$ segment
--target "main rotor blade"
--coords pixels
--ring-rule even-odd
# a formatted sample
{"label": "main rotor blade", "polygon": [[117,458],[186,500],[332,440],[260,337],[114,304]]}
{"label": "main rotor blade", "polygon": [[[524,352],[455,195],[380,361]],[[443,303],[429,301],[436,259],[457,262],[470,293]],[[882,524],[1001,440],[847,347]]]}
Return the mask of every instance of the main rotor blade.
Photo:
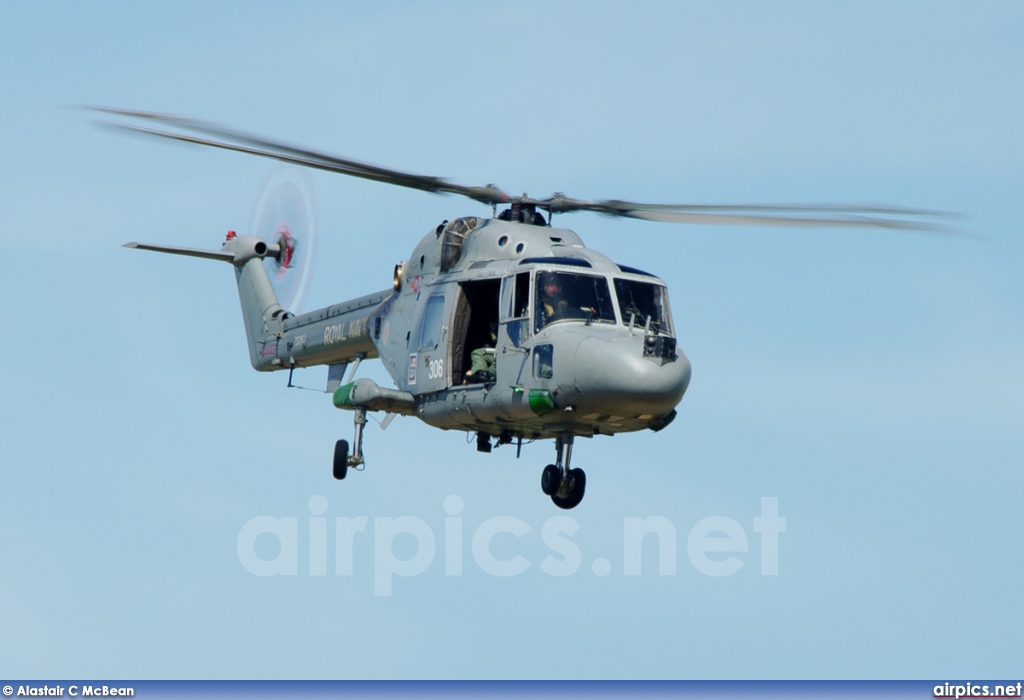
{"label": "main rotor blade", "polygon": [[152,121],[169,126],[219,138],[223,141],[127,124],[109,124],[116,128],[148,135],[270,158],[289,163],[434,193],[459,194],[483,203],[493,205],[508,202],[512,199],[495,185],[479,187],[457,185],[438,177],[406,173],[266,139],[246,133],[229,130],[210,123],[172,115],[104,107],[92,107],[93,110],[115,115]]}
{"label": "main rotor blade", "polygon": [[712,205],[687,204],[673,205],[639,203],[615,200],[585,201],[556,195],[546,200],[533,200],[531,204],[554,213],[565,213],[577,211],[590,211],[607,215],[671,223],[696,224],[800,227],[884,228],[926,231],[952,231],[942,220],[950,220],[955,216],[947,212],[882,205]]}
{"label": "main rotor blade", "polygon": [[116,128],[158,137],[270,158],[293,164],[434,193],[459,194],[488,205],[511,203],[548,211],[553,214],[587,211],[613,216],[672,223],[760,226],[804,227],[881,228],[956,233],[947,223],[954,215],[946,212],[881,205],[752,205],[654,204],[612,200],[587,201],[567,197],[559,193],[541,201],[527,196],[511,197],[494,185],[475,187],[453,184],[442,178],[402,172],[291,145],[197,120],[173,115],[106,107],[91,107],[92,110],[120,117],[143,120],[202,135],[198,136],[128,124],[108,124]]}
{"label": "main rotor blade", "polygon": [[716,213],[689,213],[681,212],[636,210],[628,213],[618,214],[626,217],[660,222],[694,224],[766,226],[833,228],[879,228],[930,231],[944,229],[940,224],[894,219],[888,219],[860,216],[815,217],[763,216]]}

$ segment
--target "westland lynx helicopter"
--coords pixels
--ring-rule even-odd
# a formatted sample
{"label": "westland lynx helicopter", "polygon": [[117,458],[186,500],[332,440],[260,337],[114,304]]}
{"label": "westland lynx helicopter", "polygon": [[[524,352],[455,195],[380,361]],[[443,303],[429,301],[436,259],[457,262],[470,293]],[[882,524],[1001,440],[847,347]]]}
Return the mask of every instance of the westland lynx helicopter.
{"label": "westland lynx helicopter", "polygon": [[[655,275],[618,263],[587,247],[574,231],[550,226],[551,215],[584,212],[676,223],[830,227],[874,227],[933,231],[937,226],[918,220],[941,213],[892,207],[649,205],[616,200],[584,201],[557,194],[545,199],[510,196],[494,185],[467,188],[436,177],[409,174],[296,147],[185,118],[138,111],[97,108],[116,117],[158,124],[172,131],[121,123],[120,128],[164,138],[262,156],[288,163],[435,193],[459,194],[491,208],[491,217],[465,216],[431,227],[406,259],[395,266],[391,288],[298,315],[282,307],[273,283],[310,253],[283,227],[268,238],[230,232],[218,251],[129,242],[126,247],[224,261],[234,267],[252,367],[258,371],[279,371],[326,364],[334,406],[354,412],[354,441],[336,441],[332,476],[344,480],[348,469],[364,465],[363,438],[367,412],[385,412],[384,427],[395,414],[415,416],[434,428],[474,432],[479,452],[516,441],[518,457],[523,440],[554,439],[556,459],[542,470],[541,489],[562,509],[577,507],[585,493],[586,473],[571,466],[573,439],[644,430],[660,431],[672,423],[691,376],[691,364],[678,346],[665,283]],[[361,360],[379,357],[396,386],[391,389],[354,376]]]}

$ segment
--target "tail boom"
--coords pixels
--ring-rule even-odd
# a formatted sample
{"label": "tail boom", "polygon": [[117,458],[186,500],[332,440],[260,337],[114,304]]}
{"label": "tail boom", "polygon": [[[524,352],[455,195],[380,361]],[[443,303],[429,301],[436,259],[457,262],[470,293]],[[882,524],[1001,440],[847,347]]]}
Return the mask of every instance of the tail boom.
{"label": "tail boom", "polygon": [[230,262],[234,267],[251,366],[258,371],[272,371],[302,366],[343,364],[357,357],[373,358],[378,356],[371,334],[379,334],[379,323],[374,321],[381,306],[394,295],[390,289],[296,316],[281,307],[263,263],[264,258],[280,255],[279,245],[267,243],[254,236],[230,237],[218,251],[128,242],[124,247]]}

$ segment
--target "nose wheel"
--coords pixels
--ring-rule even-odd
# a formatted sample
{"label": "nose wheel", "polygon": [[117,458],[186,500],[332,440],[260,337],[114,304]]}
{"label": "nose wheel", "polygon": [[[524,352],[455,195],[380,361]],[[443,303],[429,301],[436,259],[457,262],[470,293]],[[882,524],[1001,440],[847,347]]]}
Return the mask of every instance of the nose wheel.
{"label": "nose wheel", "polygon": [[570,464],[573,440],[573,435],[568,433],[556,439],[556,451],[557,455],[556,464],[550,464],[542,471],[541,485],[542,491],[551,498],[555,505],[563,509],[571,509],[579,505],[585,495],[586,477],[583,470],[576,468],[570,469]]}

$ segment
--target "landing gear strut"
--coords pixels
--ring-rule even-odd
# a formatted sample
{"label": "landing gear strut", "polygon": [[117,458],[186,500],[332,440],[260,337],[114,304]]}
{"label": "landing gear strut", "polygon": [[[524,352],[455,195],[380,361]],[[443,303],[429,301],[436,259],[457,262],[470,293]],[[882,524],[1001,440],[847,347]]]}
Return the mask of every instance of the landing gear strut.
{"label": "landing gear strut", "polygon": [[541,482],[542,491],[552,499],[556,506],[565,509],[571,509],[579,505],[584,496],[586,481],[585,473],[580,468],[570,469],[570,464],[574,434],[566,433],[556,438],[556,464],[550,464],[543,470]]}
{"label": "landing gear strut", "polygon": [[333,478],[340,480],[345,478],[348,467],[357,467],[364,464],[362,449],[363,428],[366,423],[366,409],[356,408],[354,412],[354,422],[355,428],[352,453],[349,454],[349,441],[341,440],[336,441],[333,463]]}

